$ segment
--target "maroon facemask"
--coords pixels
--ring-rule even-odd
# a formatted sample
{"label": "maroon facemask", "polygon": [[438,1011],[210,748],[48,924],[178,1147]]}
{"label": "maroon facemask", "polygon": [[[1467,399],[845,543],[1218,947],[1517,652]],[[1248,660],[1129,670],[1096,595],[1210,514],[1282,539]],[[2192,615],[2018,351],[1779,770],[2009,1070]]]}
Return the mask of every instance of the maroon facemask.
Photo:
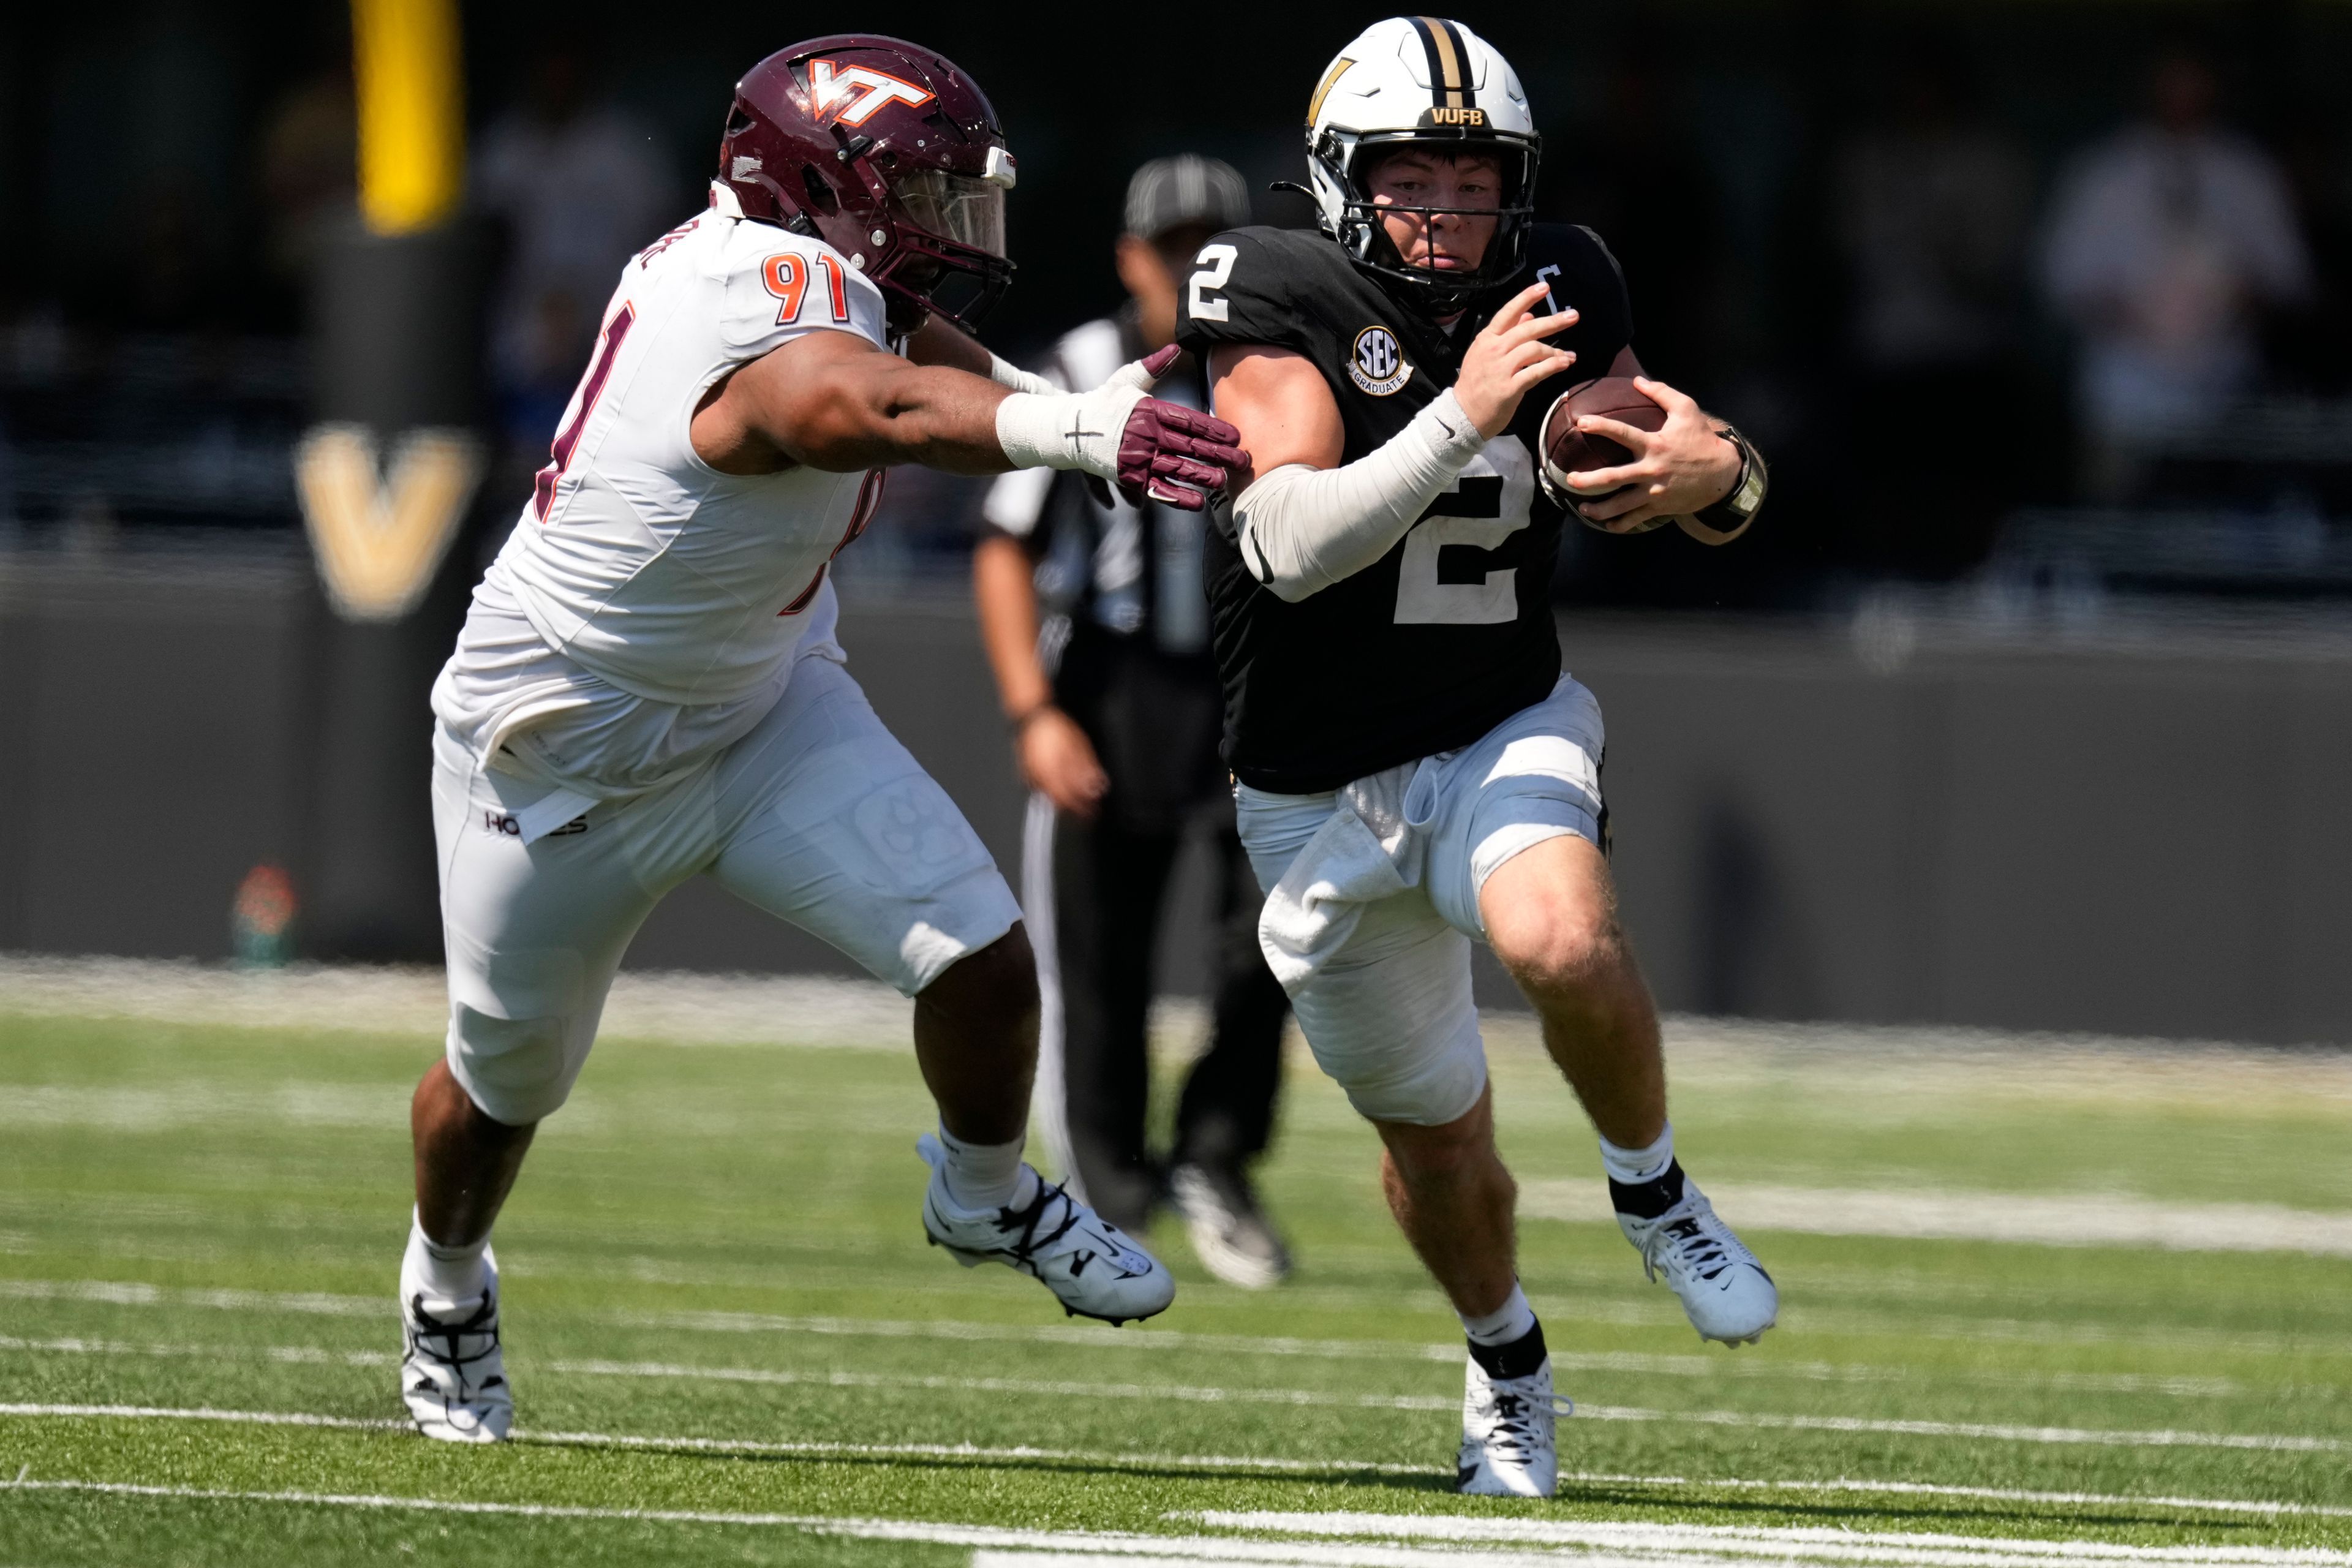
{"label": "maroon facemask", "polygon": [[935,312],[969,332],[1003,295],[1014,268],[1004,254],[1004,195],[1013,184],[1013,163],[990,101],[966,74],[935,52],[884,36],[840,35],[798,44],[761,60],[740,81],[720,147],[719,179],[733,191],[746,216],[823,239],[882,289],[893,331],[909,335]]}

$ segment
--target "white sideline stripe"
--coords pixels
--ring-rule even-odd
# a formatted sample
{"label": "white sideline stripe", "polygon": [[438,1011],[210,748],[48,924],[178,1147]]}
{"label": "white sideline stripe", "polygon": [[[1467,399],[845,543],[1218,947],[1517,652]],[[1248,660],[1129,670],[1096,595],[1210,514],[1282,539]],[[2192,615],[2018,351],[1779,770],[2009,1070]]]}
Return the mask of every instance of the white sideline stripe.
{"label": "white sideline stripe", "polygon": [[[2276,1205],[2166,1202],[2116,1194],[2033,1194],[1936,1189],[1908,1190],[1823,1188],[1710,1183],[1710,1196],[1742,1229],[1885,1238],[1977,1240],[2061,1246],[2132,1246],[2179,1251],[2284,1252],[2352,1258],[2352,1212],[2296,1209]],[[1613,1220],[1599,1183],[1544,1180],[1523,1187],[1519,1211],[1524,1217],[1584,1221]]]}
{"label": "white sideline stripe", "polygon": [[[922,1443],[864,1444],[815,1440],[793,1441],[579,1432],[516,1427],[511,1434],[515,1442],[545,1446],[815,1457],[966,1458],[983,1461],[1026,1460],[1073,1461],[1125,1466],[1310,1474],[1373,1472],[1402,1475],[1451,1474],[1441,1467],[1367,1460],[1151,1453],[1107,1453],[1092,1450]],[[288,1413],[95,1404],[0,1404],[0,1416],[184,1420],[372,1431],[410,1431],[411,1421]]]}
{"label": "white sideline stripe", "polygon": [[335,1351],[306,1346],[211,1346],[196,1344],[137,1343],[73,1337],[34,1339],[0,1335],[0,1351],[162,1357],[264,1359],[289,1364],[337,1364],[365,1367],[393,1365],[399,1358],[388,1352]]}
{"label": "white sideline stripe", "polygon": [[[553,1446],[813,1456],[947,1458],[980,1460],[1064,1460],[1118,1465],[1312,1473],[1451,1474],[1445,1467],[1357,1459],[1137,1453],[961,1444],[861,1444],[813,1440],[791,1441],[515,1429],[517,1442]],[[1720,1479],[1569,1471],[1563,1480],[1599,1484],[1833,1493],[1916,1495],[2070,1506],[2179,1509],[2273,1516],[2352,1517],[2352,1507],[2279,1500],[2217,1499],[2002,1489],[1892,1480]],[[115,1405],[0,1404],[0,1415],[199,1420],[240,1424],[406,1431],[409,1422],[282,1413]]]}
{"label": "white sideline stripe", "polygon": [[[2247,1564],[2261,1568],[2332,1568],[2352,1562],[2352,1554],[2320,1550],[2219,1546],[2154,1548],[2090,1542],[1819,1530],[1559,1522],[1433,1516],[1204,1514],[1201,1521],[1237,1529],[1288,1530],[1325,1540],[1282,1542],[1196,1536],[1150,1536],[1128,1532],[1041,1531],[986,1526],[746,1511],[638,1509],[281,1490],[271,1491],[29,1478],[21,1473],[0,1491],[78,1493],[181,1500],[262,1502],[462,1515],[782,1528],[816,1535],[1055,1554],[1038,1560],[1075,1568],[1087,1557],[1116,1563],[1311,1564],[1340,1568],[1456,1568],[1465,1562],[1531,1568],[1562,1561],[1546,1546],[1587,1547],[1573,1560],[1588,1568],[1659,1561],[1694,1564],[1757,1562],[1874,1563],[1919,1568],[2058,1568],[2085,1563]],[[1437,1549],[1336,1543],[1356,1534],[1441,1541]],[[1537,1546],[1538,1552],[1467,1552],[1472,1542]]]}
{"label": "white sideline stripe", "polygon": [[173,1407],[105,1404],[58,1404],[0,1403],[0,1416],[59,1417],[84,1417],[208,1421],[244,1425],[274,1426],[361,1430],[408,1430],[414,1423],[401,1420],[348,1417],[312,1414],[229,1410],[207,1406]]}
{"label": "white sideline stripe", "polygon": [[[1177,1384],[1116,1384],[715,1367],[677,1363],[567,1360],[550,1363],[551,1370],[577,1374],[683,1379],[783,1385],[923,1389],[1101,1398],[1159,1398],[1198,1403],[1245,1403],[1426,1411],[1456,1409],[1459,1402],[1452,1396],[1334,1394],[1318,1391]],[[2177,1429],[2124,1430],[1722,1411],[1675,1411],[1579,1404],[1578,1415],[1604,1421],[1683,1423],[1752,1428],[1953,1437],[2042,1444],[2137,1447],[2183,1447],[2289,1452],[2341,1452],[2352,1449],[2352,1441],[2319,1436],[2207,1433]]]}
{"label": "white sideline stripe", "polygon": [[1956,1437],[2040,1444],[2136,1447],[2182,1447],[2286,1452],[2342,1452],[2352,1448],[2352,1440],[2294,1435],[2224,1434],[2179,1430],[2089,1429],[2035,1426],[1792,1415],[1729,1411],[1672,1411],[1579,1404],[1577,1416],[1605,1421],[1685,1423],[1752,1428]]}
{"label": "white sideline stripe", "polygon": [[2073,1507],[2169,1508],[2269,1516],[2292,1515],[2352,1518],[2352,1507],[2276,1500],[2202,1499],[2168,1495],[2139,1495],[1990,1488],[1922,1482],[1843,1479],[1826,1480],[1735,1479],[1629,1475],[1597,1472],[1562,1472],[1561,1480],[1584,1483],[1833,1493],[1916,1495]]}
{"label": "white sideline stripe", "polygon": [[[1458,1363],[1464,1352],[1458,1343],[1310,1339],[1069,1326],[995,1324],[953,1320],[889,1321],[721,1311],[654,1312],[621,1310],[590,1315],[624,1326],[698,1331],[1044,1343],[1115,1350],[1170,1351],[1330,1359],[1385,1359]],[[228,1310],[281,1310],[311,1315],[375,1317],[387,1310],[375,1297],[163,1287],[134,1282],[0,1279],[0,1298],[89,1300],[131,1307],[186,1306]],[[1555,1369],[1713,1378],[1738,1377],[1845,1383],[1901,1382],[1914,1375],[1911,1368],[1813,1362],[1796,1363],[1642,1352],[1553,1351]],[[2155,1394],[2180,1397],[2227,1397],[2245,1392],[2241,1383],[2223,1377],[2052,1371],[1998,1375],[1956,1370],[1940,1375],[1978,1384]]]}
{"label": "white sideline stripe", "polygon": [[2328,1549],[2207,1544],[2158,1547],[2109,1542],[1900,1531],[1860,1531],[1816,1527],[1731,1526],[1564,1521],[1450,1515],[1209,1510],[1165,1516],[1173,1521],[1226,1528],[1334,1538],[1374,1536],[1392,1539],[1613,1548],[1636,1552],[1688,1552],[1700,1549],[1742,1556],[1785,1557],[1795,1552],[1815,1559],[1964,1565],[2084,1563],[2352,1565],[2352,1552]]}
{"label": "white sideline stripe", "polygon": [[[1805,1322],[1856,1334],[1969,1342],[2146,1345],[2193,1351],[2306,1357],[2336,1353],[2337,1342],[2320,1331],[2296,1335],[2242,1328],[2218,1329],[2006,1318],[1900,1318],[1885,1312],[1833,1305],[1807,1307]],[[376,1297],[158,1287],[136,1281],[0,1280],[0,1298],[91,1300],[129,1306],[185,1305],[235,1309],[273,1308],[332,1316],[372,1316],[383,1310]],[[1554,1304],[1555,1321],[1657,1327],[1675,1321],[1668,1305],[1585,1300]],[[1344,1299],[1360,1307],[1366,1297],[1362,1291],[1307,1286],[1290,1288],[1301,1300]],[[901,1280],[896,1288],[907,1293],[966,1300],[964,1289],[950,1282],[916,1284]],[[734,1284],[685,1272],[639,1273],[635,1277],[652,1283],[676,1285]],[[1382,1299],[1425,1309],[1432,1299],[1423,1291],[1387,1293]],[[1171,1331],[1102,1331],[1122,1342],[1157,1339]],[[1096,1331],[1072,1325],[1037,1326],[1024,1331],[1084,1335]],[[673,1322],[640,1317],[643,1325],[688,1327],[689,1312]],[[1901,1300],[1927,1299],[1919,1287],[1898,1291]],[[587,1314],[601,1321],[624,1321],[625,1313]],[[1276,1340],[1264,1342],[1310,1345],[1328,1342]],[[761,1314],[709,1313],[715,1320]],[[1234,1335],[1234,1350],[1245,1348],[1249,1338]],[[1722,1366],[1721,1357],[1694,1357]]]}
{"label": "white sideline stripe", "polygon": [[1318,1391],[1177,1384],[1108,1384],[991,1377],[869,1373],[841,1371],[797,1371],[591,1360],[560,1360],[547,1363],[553,1372],[577,1374],[853,1388],[918,1388],[926,1390],[1038,1394],[1055,1397],[1159,1398],[1194,1403],[1250,1403],[1299,1406],[1329,1405],[1355,1408],[1454,1411],[1460,1405],[1459,1396],[1331,1394]]}
{"label": "white sideline stripe", "polygon": [[[1458,1364],[1465,1353],[1458,1342],[1439,1343],[1219,1334],[1161,1329],[1130,1331],[1107,1327],[995,1324],[952,1320],[888,1321],[726,1311],[658,1312],[616,1311],[609,1321],[637,1327],[698,1331],[1063,1344],[1112,1350],[1176,1351],[1292,1357],[1424,1361]],[[1552,1349],[1554,1369],[1712,1378],[1739,1377],[1845,1383],[1905,1382],[1917,1375],[1911,1367],[1621,1352],[1575,1352]],[[2229,1397],[2244,1392],[2242,1384],[2226,1377],[2053,1371],[1989,1374],[1957,1369],[1937,1373],[1945,1379],[1990,1385],[2157,1394],[2184,1397]]]}
{"label": "white sideline stripe", "polygon": [[[1047,1553],[1058,1568],[1076,1568],[1075,1552],[1129,1564],[1140,1561],[1172,1568],[1189,1563],[1330,1565],[1334,1568],[1459,1568],[1466,1560],[1460,1551],[1236,1541],[1229,1538],[1150,1536],[1130,1533],[1024,1531],[986,1526],[743,1511],[637,1509],[280,1490],[268,1491],[64,1479],[0,1480],[0,1491],[55,1491],[186,1500],[242,1501],[488,1516],[779,1528],[827,1536],[982,1548],[1009,1548]],[[1505,1552],[1467,1559],[1492,1568],[1554,1563],[1556,1556]],[[1583,1558],[1583,1568],[1630,1560]]]}
{"label": "white sideline stripe", "polygon": [[126,1281],[0,1279],[0,1298],[25,1300],[73,1300],[137,1307],[183,1306],[235,1310],[273,1310],[338,1317],[377,1317],[390,1315],[387,1299],[307,1292],[269,1292],[242,1289],[170,1287]]}
{"label": "white sideline stripe", "polygon": [[[1202,1404],[1227,1403],[1421,1411],[1453,1410],[1458,1402],[1451,1395],[1339,1394],[1298,1389],[1045,1380],[732,1367],[564,1358],[545,1363],[558,1373],[845,1388],[898,1388],[1090,1398],[1155,1398]],[[1730,1411],[1675,1411],[1580,1403],[1577,1411],[1585,1418],[1605,1421],[1682,1423],[1751,1428],[1955,1437],[2054,1445],[2203,1447],[2279,1452],[2344,1452],[2352,1447],[2345,1439],[2295,1435],[2210,1433],[2177,1429],[2092,1429],[2008,1424],[1966,1423]],[[0,1349],[41,1349],[69,1352],[201,1355],[214,1352],[201,1346],[138,1346],[79,1340],[27,1341],[0,1336]],[[302,1347],[274,1352],[273,1359],[297,1363],[379,1365],[390,1360],[383,1352],[332,1352]]]}
{"label": "white sideline stripe", "polygon": [[[439,1036],[447,1028],[446,973],[438,966],[294,965],[277,971],[247,971],[185,962],[0,953],[0,1013],[20,1016],[111,1016],[199,1025]],[[814,976],[778,976],[624,970],[615,980],[603,1017],[604,1037],[682,1044],[869,1045],[904,1050],[909,1041],[912,1004],[884,983]]]}

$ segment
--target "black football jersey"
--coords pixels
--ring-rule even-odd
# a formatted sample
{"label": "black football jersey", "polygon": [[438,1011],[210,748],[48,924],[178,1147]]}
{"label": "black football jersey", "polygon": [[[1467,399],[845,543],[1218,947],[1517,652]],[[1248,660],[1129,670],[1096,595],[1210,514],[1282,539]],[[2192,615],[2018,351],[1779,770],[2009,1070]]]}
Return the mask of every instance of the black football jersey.
{"label": "black football jersey", "polygon": [[1577,309],[1580,321],[1549,341],[1577,354],[1570,371],[1529,391],[1514,418],[1379,563],[1294,605],[1258,584],[1240,558],[1230,500],[1219,504],[1205,540],[1204,576],[1211,601],[1212,639],[1225,694],[1224,758],[1240,781],[1276,793],[1316,793],[1422,756],[1465,746],[1551,690],[1561,668],[1549,592],[1564,518],[1535,482],[1541,419],[1562,391],[1608,372],[1633,332],[1622,274],[1597,234],[1580,226],[1535,226],[1522,275],[1459,319],[1450,333],[1407,306],[1318,231],[1253,227],[1223,232],[1200,251],[1184,293],[1178,340],[1203,363],[1218,344],[1262,344],[1299,352],[1320,368],[1342,413],[1347,463],[1387,443],[1454,381],[1464,347],[1511,295],[1538,280],[1550,287],[1537,310]]}

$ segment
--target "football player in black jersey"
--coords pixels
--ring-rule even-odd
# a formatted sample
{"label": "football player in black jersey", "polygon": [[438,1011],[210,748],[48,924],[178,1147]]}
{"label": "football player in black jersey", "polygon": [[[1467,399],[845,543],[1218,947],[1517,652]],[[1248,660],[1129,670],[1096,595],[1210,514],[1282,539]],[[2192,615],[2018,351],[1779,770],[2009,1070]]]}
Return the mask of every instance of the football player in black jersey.
{"label": "football player in black jersey", "polygon": [[1549,1496],[1557,1483],[1554,1394],[1541,1331],[1515,1278],[1512,1180],[1498,1158],[1470,979],[1470,941],[1486,940],[1537,1006],[1549,1048],[1595,1123],[1621,1226],[1706,1338],[1745,1343],[1773,1324],[1779,1300],[1769,1278],[1675,1162],[1654,1006],[1615,917],[1599,775],[1604,736],[1598,703],[1564,672],[1547,592],[1565,513],[1612,532],[1638,532],[1670,520],[1711,543],[1737,537],[1762,502],[1764,467],[1746,439],[1669,386],[1641,377],[1664,420],[1654,434],[1587,418],[1578,428],[1618,440],[1633,457],[1619,468],[1570,476],[1538,463],[1545,415],[1568,388],[1602,374],[1641,376],[1623,278],[1596,234],[1531,222],[1538,145],[1521,84],[1497,51],[1455,22],[1416,16],[1375,24],[1331,62],[1309,103],[1308,152],[1319,231],[1238,228],[1198,252],[1179,337],[1207,366],[1216,414],[1237,426],[1254,461],[1208,535],[1206,567],[1242,836],[1268,893],[1259,936],[1317,1057],[1384,1141],[1383,1184],[1398,1221],[1461,1315],[1470,1342],[1459,1487],[1471,1492]]}

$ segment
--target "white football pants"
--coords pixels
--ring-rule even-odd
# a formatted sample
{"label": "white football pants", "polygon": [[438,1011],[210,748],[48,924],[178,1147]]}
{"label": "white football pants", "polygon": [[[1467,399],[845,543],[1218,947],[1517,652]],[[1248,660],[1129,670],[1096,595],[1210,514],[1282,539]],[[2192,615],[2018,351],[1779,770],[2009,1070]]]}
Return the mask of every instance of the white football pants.
{"label": "white football pants", "polygon": [[1597,700],[1579,682],[1562,675],[1549,698],[1514,715],[1468,747],[1402,764],[1327,794],[1285,795],[1238,787],[1238,831],[1268,897],[1258,925],[1262,950],[1293,1000],[1295,1016],[1318,1063],[1368,1119],[1439,1126],[1469,1111],[1486,1085],[1486,1068],[1472,990],[1471,942],[1486,940],[1478,895],[1494,869],[1538,842],[1570,834],[1604,846],[1600,772],[1606,737]]}
{"label": "white football pants", "polygon": [[609,987],[629,942],[658,900],[689,877],[706,872],[741,899],[827,942],[907,995],[920,992],[957,960],[1002,938],[1020,918],[1020,909],[988,853],[952,801],[883,726],[848,670],[825,658],[800,660],[780,701],[754,730],[689,775],[638,796],[593,806],[576,821],[525,846],[512,816],[547,789],[486,769],[446,728],[436,734],[434,789],[451,1009],[446,1058],[457,1079],[485,1113],[509,1125],[537,1121],[562,1105],[588,1055]]}

